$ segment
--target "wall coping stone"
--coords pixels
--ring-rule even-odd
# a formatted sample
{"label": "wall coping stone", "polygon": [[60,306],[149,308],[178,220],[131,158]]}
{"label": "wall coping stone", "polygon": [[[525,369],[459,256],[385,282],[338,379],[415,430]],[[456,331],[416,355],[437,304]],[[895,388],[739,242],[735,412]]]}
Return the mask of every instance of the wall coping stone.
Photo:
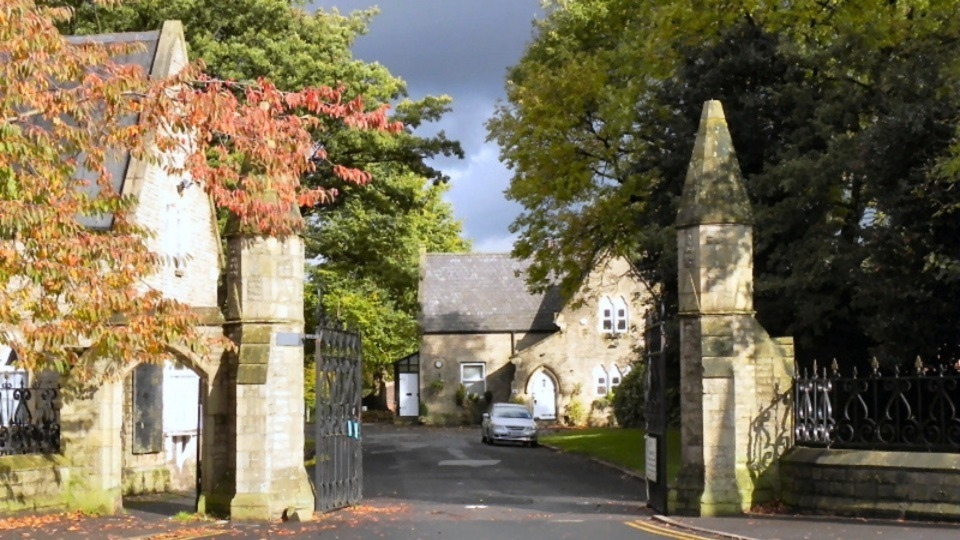
{"label": "wall coping stone", "polygon": [[792,463],[807,464],[826,467],[868,467],[882,469],[894,469],[921,472],[925,471],[960,474],[960,454],[946,453],[902,452],[820,448],[794,447],[781,459],[787,464]]}

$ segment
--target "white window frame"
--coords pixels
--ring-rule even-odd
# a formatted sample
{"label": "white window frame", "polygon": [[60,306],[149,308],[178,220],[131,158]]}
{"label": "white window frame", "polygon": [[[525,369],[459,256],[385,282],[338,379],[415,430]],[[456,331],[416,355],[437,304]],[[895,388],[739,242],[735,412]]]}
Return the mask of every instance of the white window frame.
{"label": "white window frame", "polygon": [[629,328],[629,307],[626,301],[623,297],[618,297],[612,298],[608,296],[603,296],[599,299],[598,308],[598,328],[600,332],[604,334],[617,335],[626,333]]}
{"label": "white window frame", "polygon": [[609,389],[609,375],[606,369],[602,366],[596,366],[593,370],[592,380],[593,378],[594,396],[607,396]]}
{"label": "white window frame", "polygon": [[617,297],[612,300],[614,316],[614,334],[626,333],[629,327],[629,309],[627,303],[623,297]]}
{"label": "white window frame", "polygon": [[[465,362],[460,364],[460,384],[467,388],[468,394],[476,394],[480,396],[483,396],[486,390],[486,365],[482,362]],[[480,378],[467,378],[465,372],[467,368],[474,368],[477,367],[480,369]],[[480,392],[474,392],[470,390],[476,383],[480,383]]]}
{"label": "white window frame", "polygon": [[614,317],[614,304],[608,296],[604,296],[599,299],[598,314],[598,328],[601,333],[608,334],[614,333],[615,324]]}

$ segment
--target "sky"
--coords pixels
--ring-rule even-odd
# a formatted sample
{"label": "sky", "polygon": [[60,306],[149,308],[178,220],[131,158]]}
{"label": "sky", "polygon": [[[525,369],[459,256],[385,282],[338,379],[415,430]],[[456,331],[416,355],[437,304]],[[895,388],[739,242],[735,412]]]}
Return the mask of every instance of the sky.
{"label": "sky", "polygon": [[368,34],[358,39],[353,49],[354,57],[369,62],[378,62],[406,82],[410,98],[417,99],[427,95],[450,95],[453,99],[452,110],[441,121],[417,131],[426,136],[442,129],[450,139],[459,140],[465,153],[465,159],[443,158],[431,163],[451,178],[447,199],[464,226],[464,236],[472,241],[474,252],[509,252],[515,237],[508,232],[508,226],[521,211],[519,205],[505,199],[503,192],[509,184],[511,172],[499,162],[497,144],[486,142],[485,122],[493,113],[498,101],[505,98],[504,87],[507,69],[518,62],[533,34],[532,20],[542,15],[538,0],[357,0],[314,0],[310,5],[328,10],[336,7],[342,14],[377,6],[381,12],[371,22]]}

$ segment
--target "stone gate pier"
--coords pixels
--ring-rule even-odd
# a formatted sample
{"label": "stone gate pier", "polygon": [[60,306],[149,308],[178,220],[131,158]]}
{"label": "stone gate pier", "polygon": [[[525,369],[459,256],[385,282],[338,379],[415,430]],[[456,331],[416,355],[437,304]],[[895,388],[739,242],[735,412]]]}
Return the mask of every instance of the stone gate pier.
{"label": "stone gate pier", "polygon": [[680,373],[682,458],[679,477],[669,496],[669,511],[679,514],[710,516],[740,514],[758,503],[774,499],[779,488],[777,469],[779,456],[789,447],[792,411],[791,394],[793,363],[793,338],[771,338],[754,317],[752,213],[720,101],[707,101],[704,106],[683,191],[677,221],[680,336]]}
{"label": "stone gate pier", "polygon": [[229,362],[233,376],[224,381],[227,406],[222,408],[228,448],[223,476],[207,484],[211,491],[202,495],[200,510],[229,515],[234,520],[274,520],[284,517],[305,520],[313,516],[314,496],[304,464],[304,407],[303,346],[282,345],[277,338],[278,334],[303,334],[304,243],[299,235],[265,236],[254,230],[243,230],[234,224],[227,227],[228,285],[225,333],[239,347]]}

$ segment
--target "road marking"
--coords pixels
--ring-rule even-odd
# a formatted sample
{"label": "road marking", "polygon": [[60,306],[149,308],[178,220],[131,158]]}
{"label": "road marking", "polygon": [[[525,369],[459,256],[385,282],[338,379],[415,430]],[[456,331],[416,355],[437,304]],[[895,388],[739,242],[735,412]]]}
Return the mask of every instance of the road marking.
{"label": "road marking", "polygon": [[466,504],[465,509],[484,509],[489,508],[485,505],[467,505]]}
{"label": "road marking", "polygon": [[631,522],[624,522],[624,524],[632,528],[660,536],[677,540],[710,540],[709,537],[700,536],[658,526],[648,522],[638,520]]}
{"label": "road marking", "polygon": [[499,464],[501,460],[486,460],[464,459],[457,460],[446,460],[438,462],[438,466],[450,466],[473,467],[478,467],[493,466]]}

